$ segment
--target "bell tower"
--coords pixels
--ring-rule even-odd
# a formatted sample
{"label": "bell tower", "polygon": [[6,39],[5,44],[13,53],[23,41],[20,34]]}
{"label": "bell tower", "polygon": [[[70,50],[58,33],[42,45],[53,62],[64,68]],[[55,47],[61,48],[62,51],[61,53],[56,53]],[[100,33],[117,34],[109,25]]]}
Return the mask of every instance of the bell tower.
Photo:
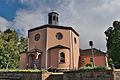
{"label": "bell tower", "polygon": [[59,14],[55,12],[52,12],[48,14],[48,24],[53,25],[58,25],[58,16]]}

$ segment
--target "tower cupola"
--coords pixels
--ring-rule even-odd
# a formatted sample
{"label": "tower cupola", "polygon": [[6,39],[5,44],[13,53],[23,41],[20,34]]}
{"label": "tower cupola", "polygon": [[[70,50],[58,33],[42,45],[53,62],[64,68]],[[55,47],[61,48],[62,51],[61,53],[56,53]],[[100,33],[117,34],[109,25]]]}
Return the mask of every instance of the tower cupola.
{"label": "tower cupola", "polygon": [[59,14],[55,12],[52,12],[48,14],[48,24],[54,25],[58,25],[58,16]]}

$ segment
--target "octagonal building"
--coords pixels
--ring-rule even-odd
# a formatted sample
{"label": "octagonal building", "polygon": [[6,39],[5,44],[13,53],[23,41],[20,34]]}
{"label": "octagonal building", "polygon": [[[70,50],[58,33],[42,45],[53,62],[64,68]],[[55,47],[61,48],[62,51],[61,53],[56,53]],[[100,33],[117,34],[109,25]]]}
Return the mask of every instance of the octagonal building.
{"label": "octagonal building", "polygon": [[59,14],[55,12],[52,12],[48,14],[48,24],[46,25],[41,26],[28,30],[29,43],[29,47],[27,52],[22,52],[20,55],[20,59],[19,68],[22,69],[59,69],[57,70],[61,69],[64,70],[78,68],[79,60],[79,34],[71,27],[63,26],[59,26],[58,23],[58,18]]}

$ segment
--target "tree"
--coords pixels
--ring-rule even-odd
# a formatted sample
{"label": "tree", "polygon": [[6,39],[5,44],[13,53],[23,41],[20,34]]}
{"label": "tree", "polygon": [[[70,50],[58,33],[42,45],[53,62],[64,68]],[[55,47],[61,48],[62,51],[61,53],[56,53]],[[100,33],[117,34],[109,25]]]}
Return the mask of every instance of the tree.
{"label": "tree", "polygon": [[19,55],[21,51],[23,51],[27,50],[27,48],[28,44],[27,46],[28,42],[27,40],[29,39],[21,37],[19,41],[19,38],[18,33],[14,30],[15,31],[8,29],[1,34],[0,35],[0,68],[3,69],[9,69],[7,68],[13,69],[18,68],[19,64]]}
{"label": "tree", "polygon": [[93,63],[88,63],[87,62],[86,67],[93,67]]}
{"label": "tree", "polygon": [[107,48],[109,57],[112,58],[113,62],[115,65],[119,63],[120,63],[120,22],[118,21],[114,21],[113,23],[113,27],[109,27],[105,32],[107,43]]}

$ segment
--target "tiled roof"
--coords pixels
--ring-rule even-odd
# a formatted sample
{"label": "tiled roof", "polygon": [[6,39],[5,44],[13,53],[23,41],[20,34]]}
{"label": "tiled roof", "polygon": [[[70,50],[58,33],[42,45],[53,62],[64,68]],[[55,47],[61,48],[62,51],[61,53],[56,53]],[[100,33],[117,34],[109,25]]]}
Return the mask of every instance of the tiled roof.
{"label": "tiled roof", "polygon": [[71,30],[78,36],[80,35],[71,27],[62,26],[56,25],[52,25],[49,24],[41,26],[31,29],[28,30],[28,35],[29,37],[29,32],[40,29],[47,28],[55,28],[60,29]]}
{"label": "tiled roof", "polygon": [[[80,56],[92,56],[92,50],[91,49],[87,49],[83,50],[80,49]],[[107,54],[108,53],[105,53],[95,48],[93,48],[94,57],[95,56],[103,56]]]}

